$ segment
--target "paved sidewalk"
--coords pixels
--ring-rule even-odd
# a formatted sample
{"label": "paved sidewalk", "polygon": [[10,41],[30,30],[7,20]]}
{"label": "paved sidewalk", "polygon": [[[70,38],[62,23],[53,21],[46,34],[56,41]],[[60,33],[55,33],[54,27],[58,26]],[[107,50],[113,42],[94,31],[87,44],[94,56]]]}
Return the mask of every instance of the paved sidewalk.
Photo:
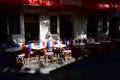
{"label": "paved sidewalk", "polygon": [[[46,64],[42,65],[42,61],[40,65],[36,65],[37,63],[33,59],[32,64],[28,62],[27,65],[24,65],[19,68],[17,72],[9,72],[12,71],[8,69],[8,71],[2,72],[0,72],[0,80],[120,80],[119,74],[120,72],[120,52],[116,52],[118,53],[106,55],[95,57],[89,58],[89,57],[85,59],[79,60],[75,60],[74,58],[73,62],[70,63],[66,65],[61,66],[61,67],[57,65],[57,68],[55,64]],[[10,67],[13,69],[14,69],[14,67]],[[1,70],[3,70],[2,68]],[[44,61],[43,62],[44,64]],[[54,66],[56,67],[53,67]]]}
{"label": "paved sidewalk", "polygon": [[9,65],[1,66],[0,71],[3,72],[15,72],[19,73],[17,72],[22,73],[31,73],[32,74],[37,73],[44,74],[48,74],[53,70],[57,70],[55,69],[60,68],[67,65],[72,63],[75,62],[75,58],[71,58],[73,59],[71,60],[64,61],[62,58],[58,60],[53,63],[49,62],[47,62],[46,64],[45,59],[41,59],[39,63],[38,61],[33,59],[34,60],[28,61],[26,61],[25,64],[11,65]]}

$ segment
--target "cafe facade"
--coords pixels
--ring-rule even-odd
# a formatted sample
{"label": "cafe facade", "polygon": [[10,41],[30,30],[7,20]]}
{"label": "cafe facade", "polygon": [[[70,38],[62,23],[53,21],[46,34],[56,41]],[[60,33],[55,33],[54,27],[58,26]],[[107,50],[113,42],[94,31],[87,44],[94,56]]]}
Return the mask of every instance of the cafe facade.
{"label": "cafe facade", "polygon": [[[98,7],[98,4],[91,5],[85,5],[85,2],[81,0],[24,0],[21,2],[13,3],[9,4],[1,6],[0,12],[1,16],[0,24],[1,26],[1,31],[0,35],[1,35],[5,38],[6,35],[12,35],[14,41],[19,42],[26,42],[30,40],[43,40],[62,39],[79,38],[83,38],[92,37],[96,38],[99,40],[101,36],[107,36],[105,35],[115,38],[119,38],[120,22],[120,14],[119,10],[109,9],[104,8]],[[4,2],[0,4],[6,4],[6,2]],[[118,33],[117,34],[117,35],[114,34]],[[91,6],[91,8],[89,7],[90,6]]]}

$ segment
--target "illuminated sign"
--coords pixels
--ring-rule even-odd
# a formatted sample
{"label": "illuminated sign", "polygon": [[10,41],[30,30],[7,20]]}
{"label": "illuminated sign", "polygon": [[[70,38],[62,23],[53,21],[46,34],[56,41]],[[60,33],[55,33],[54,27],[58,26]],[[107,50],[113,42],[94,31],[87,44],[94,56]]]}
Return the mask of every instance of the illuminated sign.
{"label": "illuminated sign", "polygon": [[99,3],[98,6],[99,9],[117,9],[118,11],[119,7],[120,4],[116,3]]}

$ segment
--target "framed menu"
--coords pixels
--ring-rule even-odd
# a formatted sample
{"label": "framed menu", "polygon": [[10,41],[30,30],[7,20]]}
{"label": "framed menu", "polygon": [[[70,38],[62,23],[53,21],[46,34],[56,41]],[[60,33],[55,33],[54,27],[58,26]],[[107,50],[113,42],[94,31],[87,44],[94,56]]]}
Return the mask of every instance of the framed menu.
{"label": "framed menu", "polygon": [[50,30],[51,34],[57,34],[57,16],[50,16]]}

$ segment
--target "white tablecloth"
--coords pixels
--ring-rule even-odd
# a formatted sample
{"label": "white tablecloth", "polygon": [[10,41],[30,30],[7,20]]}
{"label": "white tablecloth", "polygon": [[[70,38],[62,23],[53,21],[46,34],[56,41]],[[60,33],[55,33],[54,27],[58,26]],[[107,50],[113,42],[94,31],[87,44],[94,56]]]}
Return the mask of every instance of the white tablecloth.
{"label": "white tablecloth", "polygon": [[32,49],[37,50],[43,49],[47,46],[33,46]]}
{"label": "white tablecloth", "polygon": [[58,48],[62,48],[67,46],[64,44],[56,44],[58,45],[54,45],[54,47]]}
{"label": "white tablecloth", "polygon": [[8,52],[15,52],[23,50],[21,49],[23,48],[12,47],[14,48],[9,48],[4,51]]}

